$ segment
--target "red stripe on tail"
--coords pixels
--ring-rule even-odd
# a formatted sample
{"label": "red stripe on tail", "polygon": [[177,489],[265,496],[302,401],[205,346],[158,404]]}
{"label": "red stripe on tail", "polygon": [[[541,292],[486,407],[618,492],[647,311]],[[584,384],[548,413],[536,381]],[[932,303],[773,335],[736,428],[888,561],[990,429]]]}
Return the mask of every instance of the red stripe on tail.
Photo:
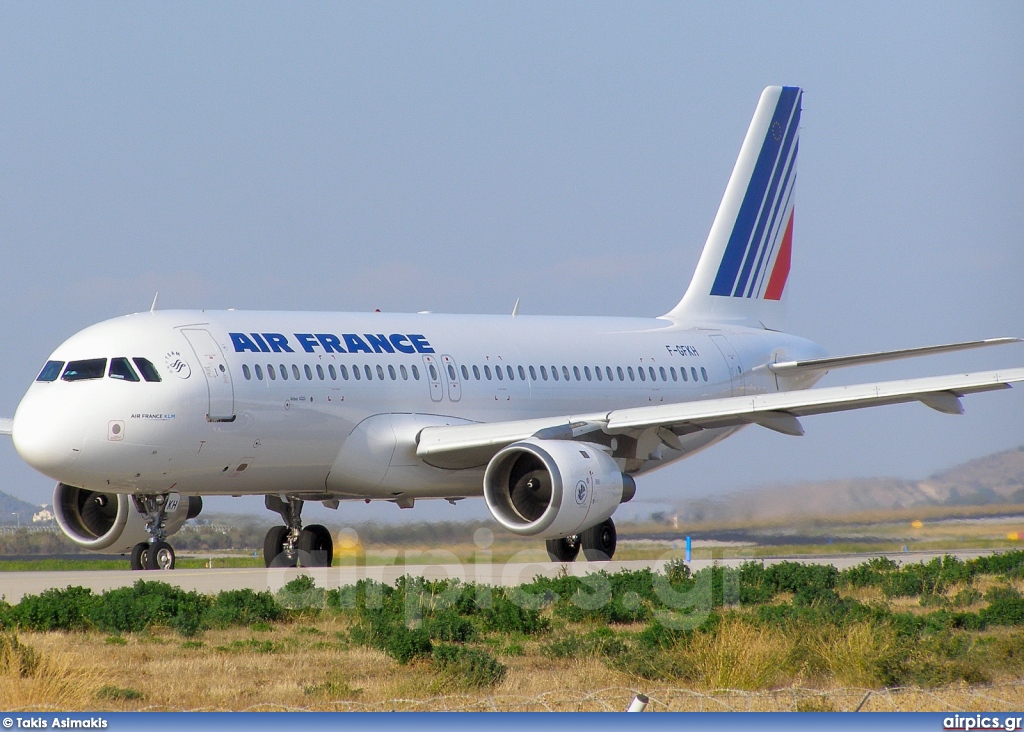
{"label": "red stripe on tail", "polygon": [[764,296],[766,300],[780,300],[790,271],[793,224],[794,212],[791,213],[784,236]]}

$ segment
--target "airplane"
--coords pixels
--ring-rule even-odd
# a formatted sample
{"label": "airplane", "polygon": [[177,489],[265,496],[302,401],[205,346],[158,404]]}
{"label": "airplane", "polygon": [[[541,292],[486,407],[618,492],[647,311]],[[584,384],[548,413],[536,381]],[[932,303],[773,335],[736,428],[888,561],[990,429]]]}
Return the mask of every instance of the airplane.
{"label": "airplane", "polygon": [[832,369],[1018,342],[1013,337],[832,357],[814,342],[783,332],[793,239],[796,168],[803,91],[798,87],[770,86],[760,98],[691,281],[678,305],[659,317],[555,317],[519,315],[480,315],[174,310],[155,309],[100,322],[71,336],[52,353],[10,419],[0,422],[26,463],[57,481],[52,503],[61,531],[84,550],[129,555],[132,569],[174,569],[175,553],[167,539],[201,511],[203,495],[260,495],[283,522],[266,533],[263,556],[267,567],[331,565],[332,535],[324,525],[302,525],[302,505],[314,500],[334,509],[347,500],[390,501],[405,509],[424,499],[456,501],[482,495],[495,522],[514,534],[543,540],[552,561],[611,560],[616,548],[615,510],[638,492],[635,477],[698,453],[752,424],[789,435],[802,435],[805,416],[916,401],[942,413],[962,414],[961,396],[1001,389],[1024,379],[1023,368],[811,389]]}

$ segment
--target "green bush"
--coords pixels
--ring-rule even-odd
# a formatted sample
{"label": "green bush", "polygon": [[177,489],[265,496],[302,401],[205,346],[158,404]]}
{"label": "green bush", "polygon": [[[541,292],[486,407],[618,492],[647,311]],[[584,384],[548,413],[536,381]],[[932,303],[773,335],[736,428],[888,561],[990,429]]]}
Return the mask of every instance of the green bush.
{"label": "green bush", "polygon": [[277,593],[276,598],[278,603],[284,608],[295,611],[316,610],[327,607],[329,603],[329,594],[327,590],[316,587],[314,579],[306,575],[300,575],[284,585]]}
{"label": "green bush", "polygon": [[474,640],[476,636],[476,630],[471,620],[460,615],[453,608],[447,608],[441,611],[432,612],[424,616],[422,628],[432,640],[438,640],[448,642],[458,642],[462,643]]}
{"label": "green bush", "polygon": [[105,685],[96,692],[96,698],[101,700],[116,701],[128,701],[144,699],[144,694],[137,690],[130,688],[124,688],[111,685]]}
{"label": "green bush", "polygon": [[535,635],[546,631],[550,625],[549,621],[541,616],[541,612],[536,609],[525,608],[510,599],[508,590],[497,589],[492,593],[491,607],[481,609],[479,613],[480,622],[485,630],[512,633],[521,633],[525,635]]}
{"label": "green bush", "polygon": [[83,631],[90,625],[86,615],[98,599],[89,589],[78,586],[70,586],[64,589],[48,589],[38,595],[27,595],[9,611],[9,617],[17,627],[29,630],[44,632],[57,630],[66,631]]}
{"label": "green bush", "polygon": [[979,616],[985,623],[993,625],[1012,626],[1024,624],[1024,599],[1013,587],[993,587],[985,595],[985,600],[990,604],[979,612]]}
{"label": "green bush", "polygon": [[87,608],[87,620],[100,631],[116,633],[139,632],[158,625],[168,626],[184,636],[193,636],[204,627],[204,616],[211,604],[210,598],[193,591],[188,591],[160,582],[138,580],[133,586],[107,591]]}
{"label": "green bush", "polygon": [[501,683],[507,672],[507,668],[485,651],[456,645],[441,644],[434,647],[431,656],[434,663],[440,671],[460,685],[473,688],[483,688],[495,686]]}
{"label": "green bush", "polygon": [[214,627],[223,627],[234,625],[254,626],[258,623],[264,623],[277,620],[282,616],[282,608],[277,604],[270,592],[258,592],[247,589],[220,591],[213,600],[206,613],[205,620],[208,625]]}

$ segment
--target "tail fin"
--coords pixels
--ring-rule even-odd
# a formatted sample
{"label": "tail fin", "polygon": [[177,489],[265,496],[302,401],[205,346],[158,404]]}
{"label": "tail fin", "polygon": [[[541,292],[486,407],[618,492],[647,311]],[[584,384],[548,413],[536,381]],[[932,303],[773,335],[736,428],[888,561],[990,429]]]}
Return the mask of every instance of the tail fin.
{"label": "tail fin", "polygon": [[772,329],[782,329],[784,320],[784,292],[790,266],[793,219],[793,206],[802,94],[801,88],[772,86],[763,91],[690,285],[680,303],[665,316],[674,320],[742,323]]}

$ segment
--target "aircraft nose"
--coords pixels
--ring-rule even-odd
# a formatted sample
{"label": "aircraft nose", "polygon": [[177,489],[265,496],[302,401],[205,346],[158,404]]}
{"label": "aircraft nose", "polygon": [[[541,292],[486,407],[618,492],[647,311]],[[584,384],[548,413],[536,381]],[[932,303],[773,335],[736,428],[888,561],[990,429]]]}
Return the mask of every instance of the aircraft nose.
{"label": "aircraft nose", "polygon": [[55,394],[40,393],[43,389],[34,389],[23,399],[15,413],[12,432],[14,446],[23,460],[38,471],[57,480],[63,480],[80,453],[84,436],[84,425],[76,418],[66,400]]}

